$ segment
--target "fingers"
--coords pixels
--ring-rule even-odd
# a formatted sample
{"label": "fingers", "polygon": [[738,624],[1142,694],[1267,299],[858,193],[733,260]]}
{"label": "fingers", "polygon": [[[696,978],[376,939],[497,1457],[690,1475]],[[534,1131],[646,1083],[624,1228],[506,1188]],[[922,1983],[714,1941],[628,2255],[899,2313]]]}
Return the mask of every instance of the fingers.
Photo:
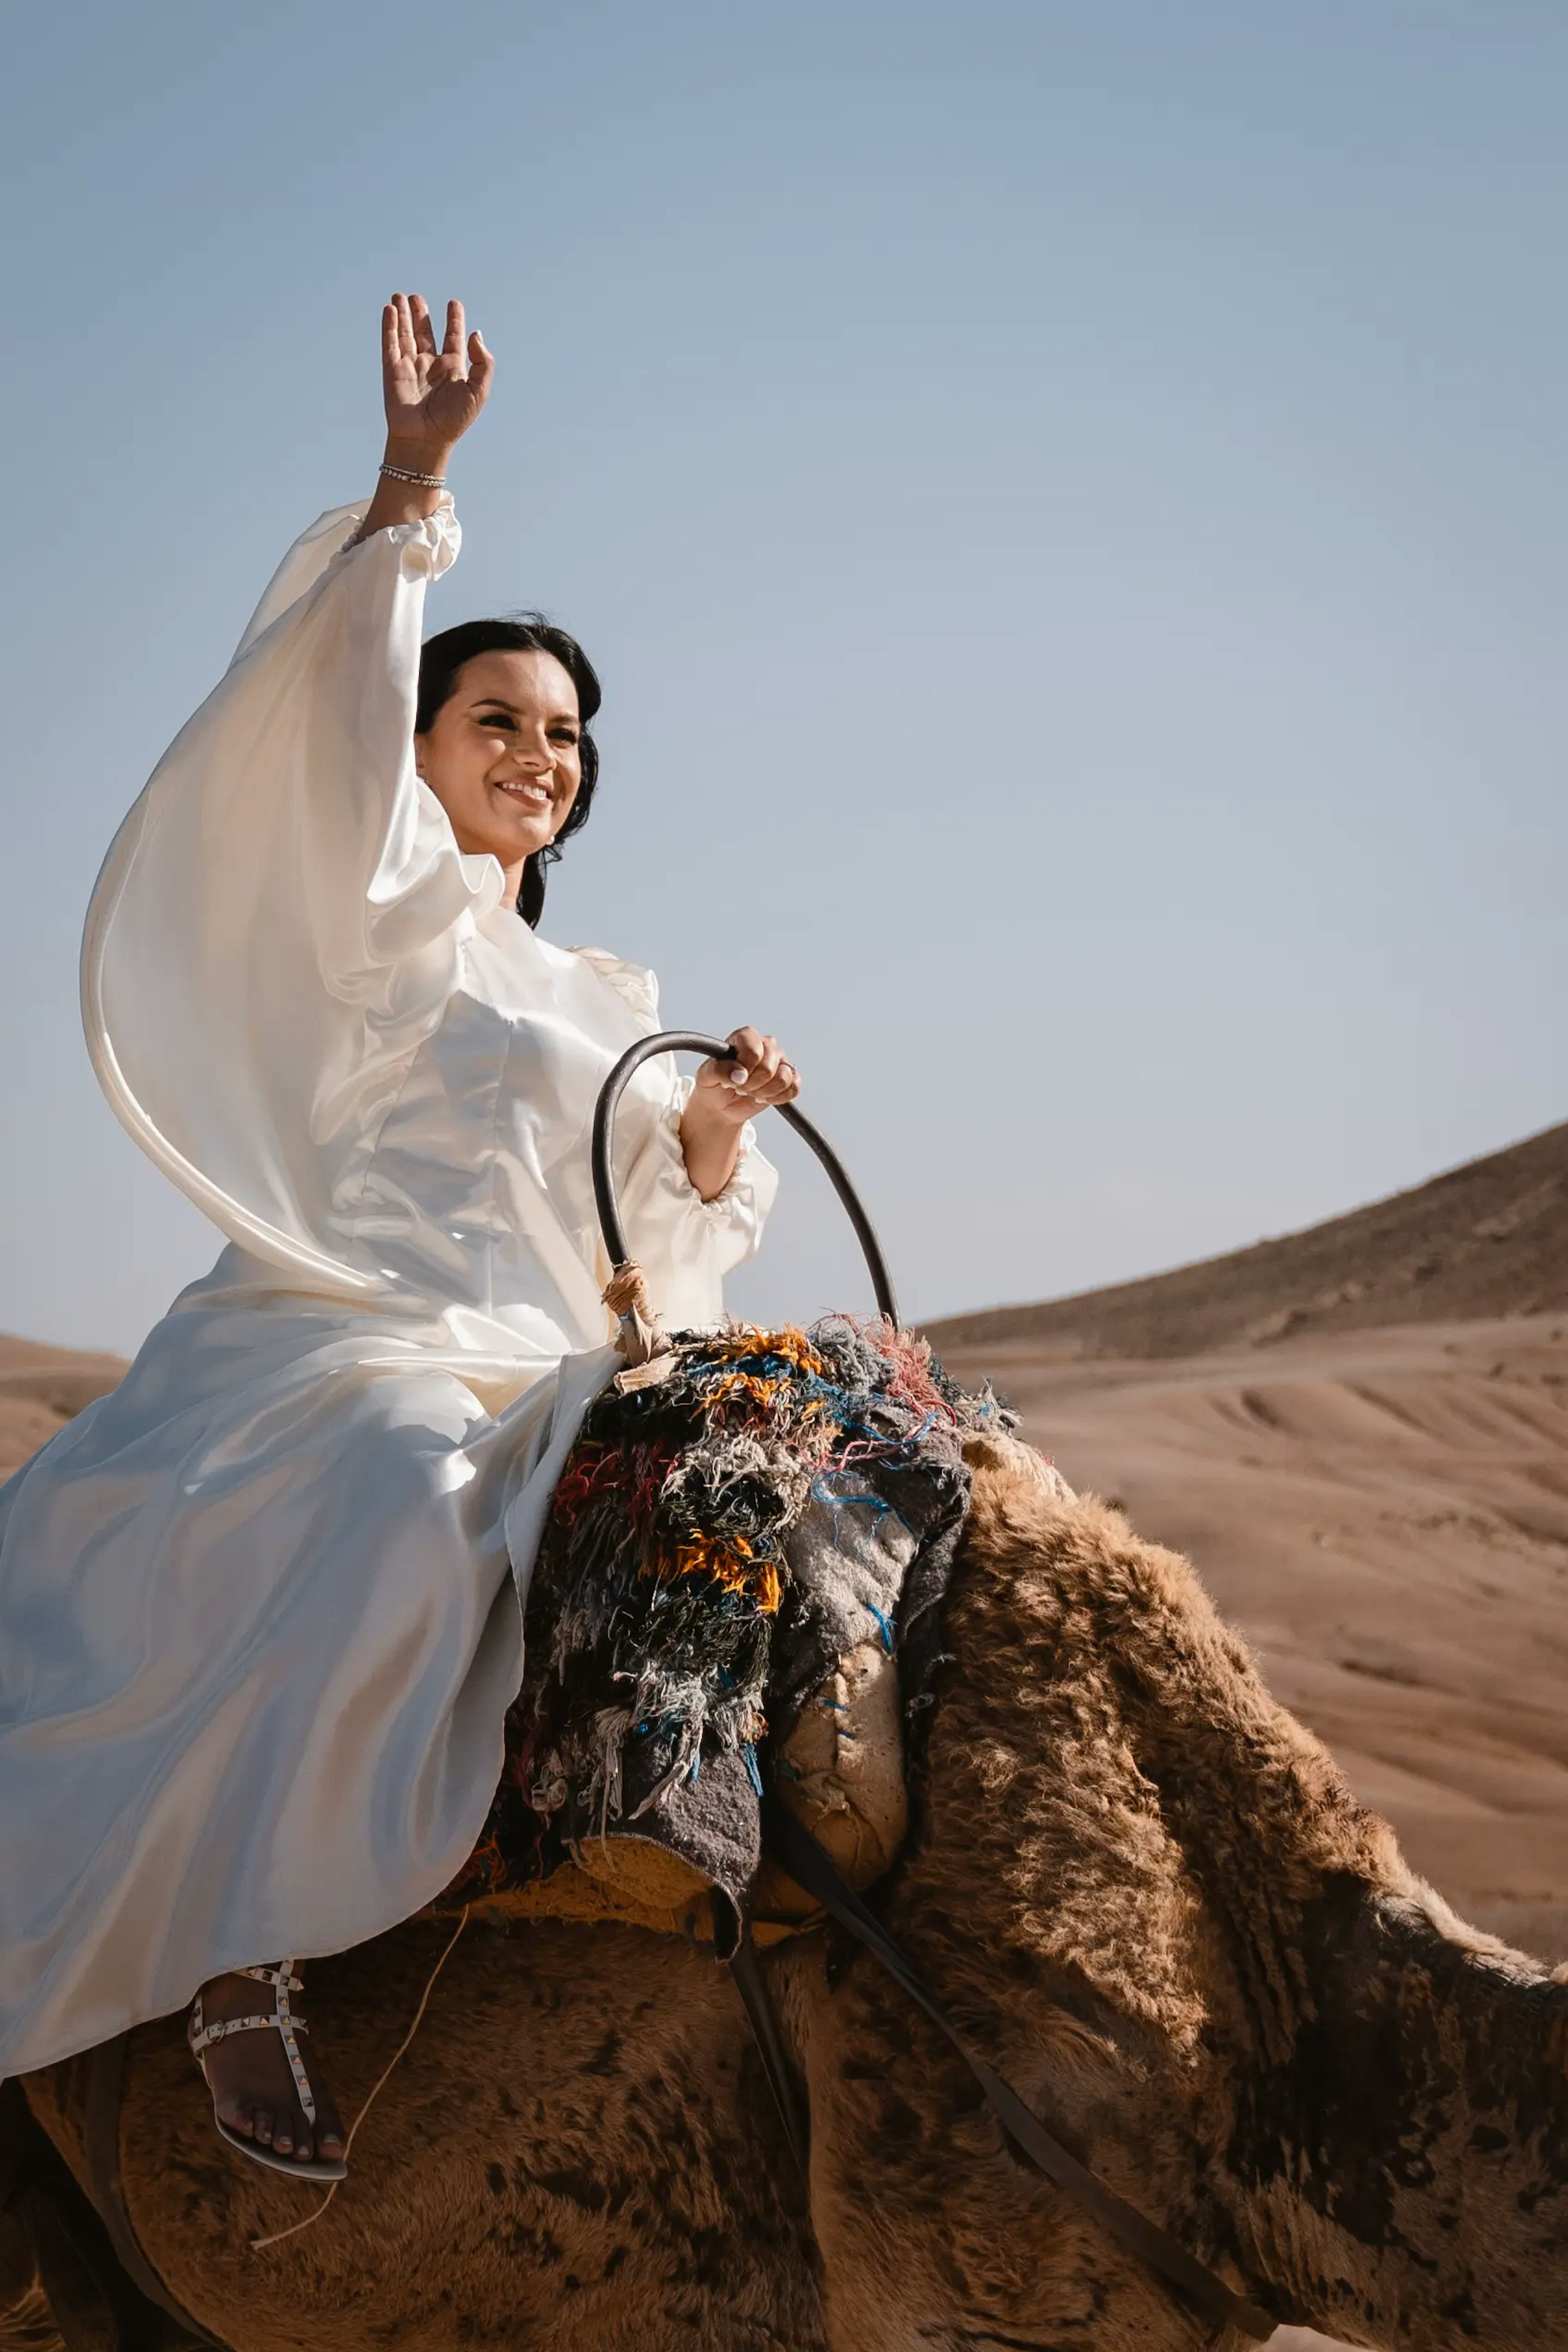
{"label": "fingers", "polygon": [[745,1098],[762,1108],[776,1108],[794,1100],[800,1092],[800,1078],[793,1065],[782,1057],[777,1072],[765,1085],[749,1091]]}
{"label": "fingers", "polygon": [[768,1108],[795,1099],[800,1086],[798,1074],[785,1058],[777,1039],[746,1027],[732,1033],[728,1042],[735,1060],[729,1066],[720,1065],[722,1076],[737,1103],[743,1101],[749,1107]]}
{"label": "fingers", "polygon": [[414,295],[409,301],[412,328],[417,351],[430,356],[436,356],[437,347],[433,325],[427,305],[422,296]]}
{"label": "fingers", "polygon": [[465,307],[460,299],[451,299],[447,304],[445,335],[438,354],[434,326],[425,298],[397,292],[383,310],[382,352],[384,368],[392,369],[401,364],[412,367],[420,354],[461,362],[467,353],[468,377],[481,403],[488,396],[496,362],[477,330],[471,335],[467,331]]}
{"label": "fingers", "polygon": [[753,1028],[747,1026],[732,1031],[727,1042],[734,1058],[733,1065],[725,1070],[724,1076],[736,1091],[747,1090],[762,1068],[768,1045],[774,1041],[766,1039]]}

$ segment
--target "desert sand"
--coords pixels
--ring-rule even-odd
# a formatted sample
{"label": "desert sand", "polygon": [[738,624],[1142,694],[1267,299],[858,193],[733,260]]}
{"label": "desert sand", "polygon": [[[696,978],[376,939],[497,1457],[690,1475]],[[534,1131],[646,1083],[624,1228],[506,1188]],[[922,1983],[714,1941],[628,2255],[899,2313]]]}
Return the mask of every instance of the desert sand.
{"label": "desert sand", "polygon": [[[965,1317],[930,1328],[949,1368],[968,1381],[990,1375],[1072,1485],[1119,1499],[1142,1531],[1191,1555],[1226,1612],[1252,1643],[1272,1689],[1330,1744],[1359,1794],[1393,1822],[1412,1861],[1471,1919],[1553,1960],[1568,1955],[1568,1125],[1342,1219],[1172,1274],[1070,1299]],[[120,1360],[0,1340],[0,1475],[120,1375]],[[1285,2330],[1278,2352],[1321,2350],[1326,2339]]]}
{"label": "desert sand", "polygon": [[91,1400],[113,1388],[126,1367],[123,1360],[114,1355],[71,1351],[0,1335],[0,1480],[12,1472]]}

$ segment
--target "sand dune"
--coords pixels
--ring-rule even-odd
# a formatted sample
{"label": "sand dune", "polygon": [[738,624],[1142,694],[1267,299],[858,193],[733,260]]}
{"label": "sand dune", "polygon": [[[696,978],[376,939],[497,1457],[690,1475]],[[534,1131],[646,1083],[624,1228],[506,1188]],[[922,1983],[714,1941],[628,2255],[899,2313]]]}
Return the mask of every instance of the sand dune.
{"label": "sand dune", "polygon": [[1318,1333],[1568,1308],[1568,1124],[1317,1227],[1160,1276],[1059,1300],[956,1318],[930,1328],[941,1349],[1024,1339],[1053,1353],[1164,1358],[1245,1343],[1268,1345],[1302,1331]]}
{"label": "sand dune", "polygon": [[[931,1329],[947,1362],[962,1377],[993,1376],[1071,1482],[1121,1499],[1142,1531],[1192,1555],[1226,1612],[1253,1642],[1271,1687],[1329,1742],[1360,1794],[1394,1822],[1410,1857],[1469,1917],[1551,1958],[1568,1953],[1568,1125],[1352,1214],[1200,1265],[1075,1298],[956,1318]],[[0,1475],[16,1465],[124,1369],[117,1359],[0,1340]],[[1303,2352],[1324,2340],[1289,2330],[1275,2339],[1279,2352]]]}
{"label": "sand dune", "polygon": [[66,1350],[35,1342],[0,1336],[0,1480],[6,1476],[89,1401],[113,1388],[127,1367],[118,1356]]}

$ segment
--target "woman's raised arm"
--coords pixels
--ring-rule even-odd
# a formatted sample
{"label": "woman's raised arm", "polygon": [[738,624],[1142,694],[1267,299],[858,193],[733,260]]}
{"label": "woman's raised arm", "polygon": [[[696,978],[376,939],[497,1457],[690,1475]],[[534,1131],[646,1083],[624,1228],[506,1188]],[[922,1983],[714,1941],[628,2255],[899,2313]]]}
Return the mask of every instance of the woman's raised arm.
{"label": "woman's raised arm", "polygon": [[495,362],[478,331],[466,335],[463,303],[448,301],[445,339],[437,349],[431,315],[422,297],[397,293],[384,308],[382,320],[383,379],[387,430],[384,467],[360,536],[400,523],[422,520],[435,511],[442,494],[437,483],[399,477],[444,477],[453,446],[477,418],[489,395]]}

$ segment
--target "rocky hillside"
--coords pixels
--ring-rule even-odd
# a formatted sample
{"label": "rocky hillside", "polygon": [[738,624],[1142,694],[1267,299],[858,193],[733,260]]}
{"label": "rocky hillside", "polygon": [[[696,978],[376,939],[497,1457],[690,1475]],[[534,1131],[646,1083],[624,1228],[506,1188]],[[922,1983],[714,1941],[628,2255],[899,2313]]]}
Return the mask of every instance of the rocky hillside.
{"label": "rocky hillside", "polygon": [[939,1349],[1027,1343],[1036,1355],[1159,1359],[1358,1328],[1488,1318],[1568,1307],[1568,1125],[1562,1125],[1386,1200],[1304,1231],[1149,1278],[1045,1303],[965,1315],[928,1327]]}

